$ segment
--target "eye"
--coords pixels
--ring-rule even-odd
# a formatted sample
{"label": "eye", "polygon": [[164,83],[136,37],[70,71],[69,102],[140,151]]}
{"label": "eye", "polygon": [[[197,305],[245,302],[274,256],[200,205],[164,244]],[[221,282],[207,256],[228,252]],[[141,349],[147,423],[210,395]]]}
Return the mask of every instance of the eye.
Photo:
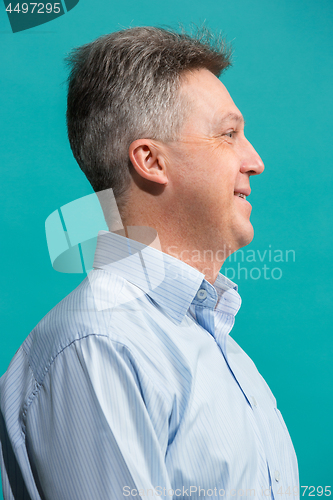
{"label": "eye", "polygon": [[234,130],[230,130],[232,131],[229,131],[223,134],[223,135],[228,137],[233,138],[236,133],[236,131]]}

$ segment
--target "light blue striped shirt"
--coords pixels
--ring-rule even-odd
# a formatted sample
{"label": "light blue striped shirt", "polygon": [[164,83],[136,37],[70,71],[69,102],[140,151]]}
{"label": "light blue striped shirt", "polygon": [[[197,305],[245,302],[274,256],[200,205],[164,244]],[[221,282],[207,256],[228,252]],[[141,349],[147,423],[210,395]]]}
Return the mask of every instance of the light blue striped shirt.
{"label": "light blue striped shirt", "polygon": [[236,285],[220,273],[213,286],[206,281],[203,274],[172,256],[115,234],[103,231],[99,233],[93,269],[85,280],[42,319],[16,353],[7,371],[0,380],[1,402],[0,429],[3,491],[5,500],[119,500],[129,498],[255,498],[290,499],[299,497],[298,466],[292,442],[273,395],[251,360],[229,335],[241,303]]}

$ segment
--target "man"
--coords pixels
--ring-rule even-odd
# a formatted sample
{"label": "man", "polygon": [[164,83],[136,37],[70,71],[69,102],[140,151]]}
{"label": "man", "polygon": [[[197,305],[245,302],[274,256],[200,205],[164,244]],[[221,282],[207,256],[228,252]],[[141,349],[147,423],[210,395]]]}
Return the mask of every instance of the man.
{"label": "man", "polygon": [[[122,219],[124,232],[116,231],[108,207],[103,205],[110,231],[99,233],[93,272],[40,322],[22,345],[1,381],[1,406],[2,476],[5,499],[107,499],[163,497],[167,498],[236,497],[288,498],[299,495],[297,461],[291,440],[272,393],[247,355],[229,335],[241,302],[236,285],[218,272],[225,257],[252,241],[253,229],[250,220],[250,176],[262,173],[264,166],[258,154],[244,136],[244,120],[218,76],[230,63],[230,53],[219,39],[212,43],[208,32],[195,37],[150,27],[128,29],[106,36],[76,50],[70,57],[71,71],[69,82],[67,121],[72,152],[97,193],[112,188]],[[150,227],[158,233],[156,246],[144,244],[142,236]]]}

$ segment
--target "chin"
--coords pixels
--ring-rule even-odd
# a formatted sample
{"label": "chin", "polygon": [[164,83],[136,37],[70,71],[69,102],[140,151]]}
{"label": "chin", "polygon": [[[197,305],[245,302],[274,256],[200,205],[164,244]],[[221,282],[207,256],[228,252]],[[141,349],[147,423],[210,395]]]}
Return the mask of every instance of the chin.
{"label": "chin", "polygon": [[249,221],[247,228],[242,228],[243,230],[239,232],[237,240],[238,246],[237,250],[251,243],[253,239],[254,235],[254,230],[252,225]]}

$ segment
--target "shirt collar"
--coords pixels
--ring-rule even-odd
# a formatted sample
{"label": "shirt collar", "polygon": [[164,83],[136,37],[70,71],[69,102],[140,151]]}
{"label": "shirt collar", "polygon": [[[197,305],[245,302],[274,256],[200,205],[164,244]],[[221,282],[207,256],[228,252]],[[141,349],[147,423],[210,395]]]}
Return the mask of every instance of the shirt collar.
{"label": "shirt collar", "polygon": [[229,289],[237,290],[237,286],[223,275],[219,274],[213,286],[204,279],[204,274],[185,263],[171,256],[152,247],[117,234],[106,231],[99,231],[93,267],[97,269],[103,269],[107,272],[119,275],[145,292],[151,299],[168,312],[171,317],[179,323],[181,322],[193,300],[197,300],[196,295],[200,287],[207,291],[211,303],[214,307],[223,293]]}

